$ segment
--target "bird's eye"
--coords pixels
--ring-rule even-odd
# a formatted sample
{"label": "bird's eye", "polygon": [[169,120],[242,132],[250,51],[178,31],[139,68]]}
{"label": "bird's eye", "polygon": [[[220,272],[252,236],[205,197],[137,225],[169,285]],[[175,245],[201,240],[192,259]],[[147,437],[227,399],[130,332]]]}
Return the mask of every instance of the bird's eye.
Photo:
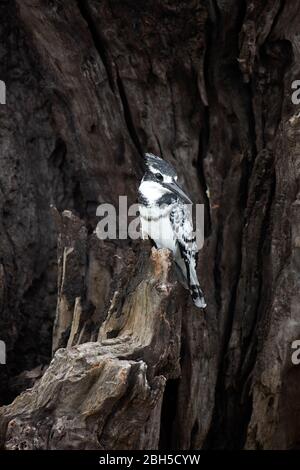
{"label": "bird's eye", "polygon": [[159,181],[163,181],[164,177],[163,179],[163,176],[159,173],[156,174],[156,179]]}

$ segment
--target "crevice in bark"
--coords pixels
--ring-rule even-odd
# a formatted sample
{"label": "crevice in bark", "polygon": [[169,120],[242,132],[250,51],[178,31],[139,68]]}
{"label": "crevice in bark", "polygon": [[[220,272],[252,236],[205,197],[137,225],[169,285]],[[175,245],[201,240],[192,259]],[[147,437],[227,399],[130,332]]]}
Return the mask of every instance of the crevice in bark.
{"label": "crevice in bark", "polygon": [[198,176],[201,186],[203,190],[203,197],[205,209],[205,232],[204,234],[205,238],[209,236],[212,233],[210,204],[208,194],[208,188],[205,176],[203,165],[204,160],[207,154],[208,145],[209,139],[209,113],[208,108],[204,108],[203,115],[203,122],[199,138],[199,144],[197,164],[197,168]]}
{"label": "crevice in bark", "polygon": [[[235,396],[234,403],[239,401],[241,391],[232,390],[228,391],[226,388],[227,372],[229,364],[228,352],[234,321],[238,291],[239,280],[241,275],[242,265],[242,248],[243,238],[241,233],[239,241],[238,256],[239,265],[237,272],[229,303],[226,322],[225,323],[223,335],[224,340],[220,347],[220,358],[219,369],[216,387],[215,399],[215,403],[211,427],[204,444],[204,448],[217,448],[221,447],[234,448],[243,448],[243,443],[238,430],[246,429],[250,416],[245,419],[240,413],[230,410],[229,396]],[[242,164],[243,168],[240,183],[240,197],[239,205],[242,211],[247,207],[248,192],[251,179],[251,173],[254,163],[256,152],[255,118],[252,103],[252,97],[251,82],[248,84],[244,84],[242,74],[237,65],[234,65],[234,69],[237,73],[232,75],[233,81],[236,81],[244,107],[247,116],[249,153],[245,155]],[[222,238],[223,238],[222,228],[218,228],[214,272],[215,285],[218,286],[217,291],[222,293],[222,277],[219,268],[223,246]],[[242,6],[239,8],[235,26],[236,42],[244,20],[247,6],[247,2],[243,2]],[[216,301],[220,310],[221,304],[221,297],[216,296]],[[220,24],[220,15],[219,17],[218,31]],[[217,26],[214,23],[214,31]],[[214,22],[216,22],[216,13],[215,16]],[[222,437],[220,432],[222,428]]]}
{"label": "crevice in bark", "polygon": [[192,428],[191,434],[191,438],[190,440],[191,444],[190,446],[190,450],[196,449],[197,447],[196,440],[199,430],[199,424],[198,419],[196,419]]}
{"label": "crevice in bark", "polygon": [[129,134],[134,145],[137,151],[142,158],[143,156],[143,152],[142,147],[139,140],[134,124],[130,109],[130,106],[127,98],[125,89],[120,75],[117,68],[117,82],[119,93],[121,99],[124,115],[125,120]]}
{"label": "crevice in bark", "polygon": [[85,199],[83,195],[83,193],[81,189],[81,182],[77,180],[74,177],[72,196],[73,194],[74,207],[75,211],[76,211],[80,218],[85,219],[87,214],[86,213],[86,208]]}
{"label": "crevice in bark", "polygon": [[216,241],[215,258],[213,270],[214,279],[214,283],[216,287],[215,292],[215,296],[216,304],[218,308],[218,311],[220,311],[222,299],[221,300],[222,284],[222,278],[220,269],[220,265],[222,252],[222,240],[223,238],[221,229],[219,228],[216,235]]}
{"label": "crevice in bark", "polygon": [[80,12],[82,16],[85,20],[91,33],[95,47],[100,57],[106,71],[107,76],[111,91],[114,93],[115,91],[115,85],[111,65],[108,58],[107,47],[104,39],[102,35],[93,18],[93,14],[91,10],[89,5],[88,0],[77,0],[77,4]]}
{"label": "crevice in bark", "polygon": [[176,416],[177,402],[179,379],[171,379],[167,381],[164,393],[162,406],[160,431],[159,448],[161,450],[174,450],[174,424]]}
{"label": "crevice in bark", "polygon": [[211,18],[212,24],[218,24],[220,16],[220,13],[219,8],[217,2],[217,0],[209,0],[208,3],[208,10],[210,18]]}
{"label": "crevice in bark", "polygon": [[276,27],[281,16],[286,5],[286,1],[284,0],[280,0],[280,4],[277,12],[273,20],[272,25],[272,26],[268,35],[265,42],[267,42],[272,34],[272,33]]}
{"label": "crevice in bark", "polygon": [[67,152],[67,149],[66,144],[63,140],[63,139],[59,137],[56,141],[54,149],[49,158],[50,163],[56,167],[56,168],[61,169],[64,163]]}
{"label": "crevice in bark", "polygon": [[[250,333],[248,337],[242,346],[242,357],[246,359],[249,349],[255,350],[256,344],[256,338],[255,334],[257,330],[258,323],[261,319],[259,317],[262,301],[264,304],[264,310],[267,310],[271,293],[269,291],[262,297],[262,290],[264,286],[263,269],[264,271],[264,263],[268,263],[268,259],[265,258],[264,253],[266,244],[270,245],[270,241],[269,237],[266,237],[266,234],[270,235],[270,227],[272,211],[272,206],[274,202],[274,198],[276,189],[276,181],[274,169],[274,161],[270,161],[270,169],[267,169],[268,174],[266,176],[270,190],[268,200],[266,203],[266,211],[261,225],[260,236],[257,249],[257,258],[258,262],[260,279],[259,279],[257,299],[254,316]],[[241,367],[242,366],[243,375],[247,377],[250,373],[255,361],[255,356],[252,355],[252,362],[249,357],[247,368],[242,361]],[[243,376],[241,376],[241,384],[243,381]]]}
{"label": "crevice in bark", "polygon": [[[270,244],[270,239],[265,234],[269,234],[272,210],[275,195],[276,183],[274,169],[274,162],[271,160],[271,165],[266,176],[271,182],[267,184],[270,188],[270,192],[266,206],[266,211],[261,225],[260,236],[257,249],[257,258],[259,265],[258,269],[259,277],[257,300],[255,310],[249,335],[243,342],[241,346],[241,360],[238,384],[238,388],[239,400],[241,404],[240,417],[240,428],[241,432],[240,440],[238,444],[240,448],[244,447],[246,443],[248,428],[251,418],[253,407],[253,401],[251,381],[251,377],[257,356],[257,330],[262,319],[261,314],[268,309],[269,302],[271,297],[271,293],[268,288],[268,284],[263,275],[265,264],[270,261],[264,257],[265,244]],[[263,288],[267,291],[262,296]]]}
{"label": "crevice in bark", "polygon": [[[228,448],[232,449],[237,448],[242,448],[242,444],[235,439],[239,436],[240,425],[236,424],[235,419],[240,420],[240,416],[230,414],[231,420],[228,420],[228,403],[227,399],[230,394],[235,395],[235,402],[238,402],[238,394],[233,389],[229,392],[226,388],[226,384],[228,364],[228,359],[227,354],[233,326],[239,276],[237,276],[228,308],[228,316],[225,324],[224,337],[224,341],[220,348],[220,360],[219,369],[215,392],[215,403],[211,427],[204,444],[204,448]],[[240,256],[239,261],[239,272],[241,271],[242,259]]]}

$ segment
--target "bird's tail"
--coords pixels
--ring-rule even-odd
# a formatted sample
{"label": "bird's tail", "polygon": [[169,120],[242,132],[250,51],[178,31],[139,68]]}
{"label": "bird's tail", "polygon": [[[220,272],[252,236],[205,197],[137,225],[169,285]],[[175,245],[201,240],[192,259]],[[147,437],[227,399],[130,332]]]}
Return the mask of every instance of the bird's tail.
{"label": "bird's tail", "polygon": [[192,266],[190,270],[189,288],[192,299],[194,304],[199,308],[205,308],[207,304],[205,300],[204,295],[200,287],[196,272],[196,271]]}
{"label": "bird's tail", "polygon": [[194,305],[198,307],[199,308],[205,308],[207,304],[206,303],[203,292],[202,291],[199,285],[191,285],[189,289]]}

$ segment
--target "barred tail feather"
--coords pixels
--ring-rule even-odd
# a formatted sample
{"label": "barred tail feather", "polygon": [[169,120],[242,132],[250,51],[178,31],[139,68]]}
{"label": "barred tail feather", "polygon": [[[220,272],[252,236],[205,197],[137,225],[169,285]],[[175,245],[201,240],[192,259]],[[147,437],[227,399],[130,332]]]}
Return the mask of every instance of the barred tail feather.
{"label": "barred tail feather", "polygon": [[204,295],[200,287],[196,271],[195,264],[195,260],[188,260],[186,257],[185,258],[181,250],[181,256],[175,257],[175,265],[178,279],[185,288],[189,290],[194,304],[199,308],[205,308],[207,304],[206,304],[205,300]]}
{"label": "barred tail feather", "polygon": [[191,285],[190,287],[190,291],[191,295],[194,305],[198,307],[199,308],[205,308],[207,305],[202,291],[199,285]]}
{"label": "barred tail feather", "polygon": [[194,304],[199,308],[205,308],[207,305],[205,300],[204,295],[200,287],[195,268],[194,267],[190,267],[190,280],[189,278],[190,284],[189,289]]}

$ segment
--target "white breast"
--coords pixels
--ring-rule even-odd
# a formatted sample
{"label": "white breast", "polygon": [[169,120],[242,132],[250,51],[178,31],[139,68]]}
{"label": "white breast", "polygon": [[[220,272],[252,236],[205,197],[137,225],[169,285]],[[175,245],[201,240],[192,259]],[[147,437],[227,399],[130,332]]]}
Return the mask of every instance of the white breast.
{"label": "white breast", "polygon": [[157,248],[167,248],[175,254],[176,248],[176,238],[169,217],[172,206],[168,206],[161,209],[155,206],[146,207],[141,205],[140,210],[141,227],[143,238],[151,238],[156,244]]}

